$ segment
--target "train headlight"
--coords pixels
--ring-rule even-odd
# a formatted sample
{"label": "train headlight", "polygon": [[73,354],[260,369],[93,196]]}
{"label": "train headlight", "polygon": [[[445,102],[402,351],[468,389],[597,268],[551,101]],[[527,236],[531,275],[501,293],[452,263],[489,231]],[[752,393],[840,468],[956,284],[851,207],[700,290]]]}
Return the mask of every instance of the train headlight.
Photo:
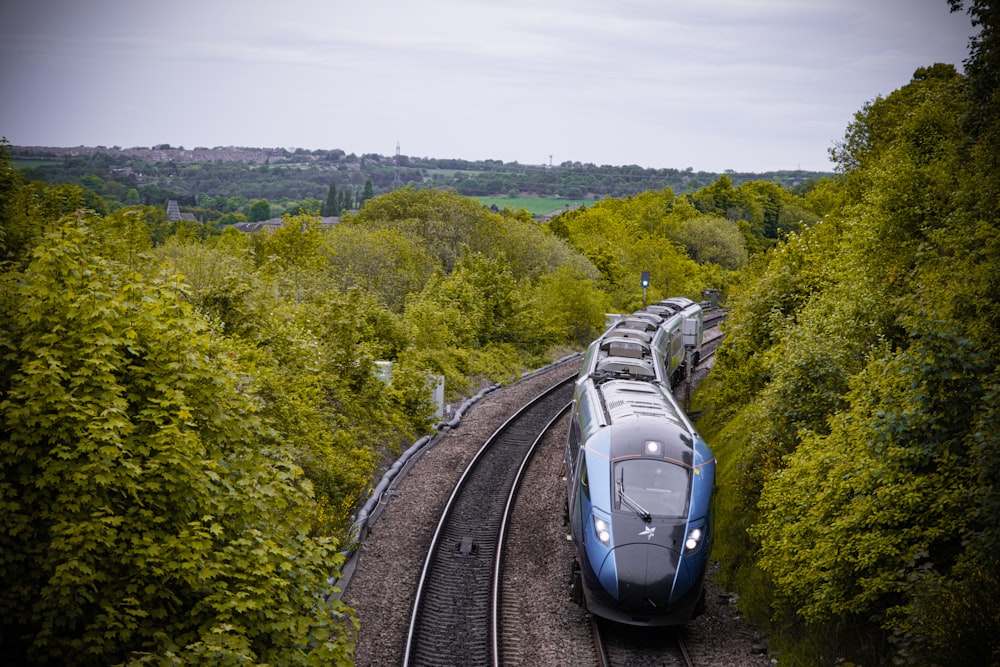
{"label": "train headlight", "polygon": [[604,546],[609,547],[611,538],[610,527],[607,521],[594,514],[593,519],[595,534],[597,538]]}
{"label": "train headlight", "polygon": [[685,540],[684,549],[684,554],[689,554],[695,552],[700,546],[703,540],[705,532],[704,528],[700,527],[697,527],[690,530]]}

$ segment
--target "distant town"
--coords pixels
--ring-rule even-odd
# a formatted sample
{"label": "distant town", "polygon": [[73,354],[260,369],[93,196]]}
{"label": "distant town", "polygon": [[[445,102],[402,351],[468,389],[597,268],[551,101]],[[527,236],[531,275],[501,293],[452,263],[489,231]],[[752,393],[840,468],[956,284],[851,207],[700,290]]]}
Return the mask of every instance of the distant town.
{"label": "distant town", "polygon": [[340,149],[302,149],[240,147],[186,148],[160,144],[149,147],[71,147],[11,146],[15,165],[36,180],[67,182],[90,177],[164,190],[154,198],[161,206],[169,198],[183,206],[195,206],[200,196],[277,200],[326,199],[328,186],[359,191],[370,181],[376,195],[407,186],[418,188],[446,188],[473,197],[544,197],[583,201],[611,197],[627,197],[643,192],[669,188],[677,194],[694,192],[715,182],[723,175],[735,186],[748,181],[770,181],[790,190],[800,189],[831,173],[791,170],[754,173],[727,171],[723,174],[674,168],[647,169],[636,165],[615,166],[576,162],[542,165],[531,165],[495,160],[468,161],[456,158],[409,157],[398,150],[395,155],[349,154]]}

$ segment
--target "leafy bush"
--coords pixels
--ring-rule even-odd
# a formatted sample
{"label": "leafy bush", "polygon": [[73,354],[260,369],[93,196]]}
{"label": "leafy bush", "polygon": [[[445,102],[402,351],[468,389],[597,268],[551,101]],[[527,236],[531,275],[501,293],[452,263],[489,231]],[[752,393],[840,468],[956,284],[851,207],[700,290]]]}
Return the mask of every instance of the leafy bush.
{"label": "leafy bush", "polygon": [[782,663],[831,664],[845,660],[874,664],[996,664],[1000,623],[996,577],[998,450],[996,402],[998,339],[995,328],[997,225],[985,222],[970,193],[989,181],[992,161],[976,162],[980,150],[962,119],[970,118],[966,84],[950,65],[919,69],[905,88],[865,106],[834,153],[844,170],[842,178],[815,195],[826,217],[790,236],[751,264],[741,285],[730,292],[727,338],[719,352],[705,415],[721,421],[709,432],[720,462],[720,555],[726,580],[740,591],[747,616],[770,627]]}
{"label": "leafy bush", "polygon": [[275,432],[262,422],[235,359],[241,355],[237,345],[214,335],[186,300],[184,285],[172,279],[148,279],[100,256],[100,247],[83,221],[69,220],[46,235],[26,269],[2,275],[2,320],[7,323],[0,333],[0,502],[6,525],[0,536],[0,644],[7,660],[42,664],[195,663],[349,664],[354,620],[338,602],[324,603],[321,597],[331,591],[326,581],[340,563],[333,540],[308,537],[311,490]]}

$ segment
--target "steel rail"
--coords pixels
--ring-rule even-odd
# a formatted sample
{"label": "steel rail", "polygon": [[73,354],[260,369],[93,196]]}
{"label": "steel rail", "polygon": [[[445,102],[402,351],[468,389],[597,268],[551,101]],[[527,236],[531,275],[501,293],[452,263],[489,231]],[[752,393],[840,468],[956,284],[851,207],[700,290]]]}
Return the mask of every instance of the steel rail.
{"label": "steel rail", "polygon": [[596,617],[590,614],[590,624],[593,643],[598,662],[599,667],[610,667],[610,660],[603,639],[599,622]]}
{"label": "steel rail", "polygon": [[686,667],[694,667],[694,663],[688,650],[687,643],[679,633],[676,636],[677,643],[683,658]]}
{"label": "steel rail", "polygon": [[493,571],[492,592],[492,625],[491,630],[493,663],[494,667],[501,667],[500,630],[499,624],[500,620],[501,580],[508,525],[512,517],[514,506],[521,483],[528,466],[540,441],[552,430],[555,425],[569,410],[573,402],[569,402],[547,423],[532,443],[520,465],[512,485],[504,510],[499,530],[496,554]]}
{"label": "steel rail", "polygon": [[[408,667],[417,660],[418,626],[428,602],[429,577],[439,558],[444,556],[442,541],[457,510],[463,493],[476,475],[477,468],[490,456],[495,444],[499,442],[523,420],[531,417],[532,410],[537,408],[559,391],[572,387],[576,373],[558,382],[540,394],[505,421],[487,440],[469,463],[447,501],[431,541],[418,583],[407,638],[403,666]],[[472,537],[462,537],[461,552],[471,556],[477,547]],[[496,517],[488,517],[488,509],[476,515],[479,524],[487,524]],[[490,656],[483,656],[483,663],[488,664]]]}

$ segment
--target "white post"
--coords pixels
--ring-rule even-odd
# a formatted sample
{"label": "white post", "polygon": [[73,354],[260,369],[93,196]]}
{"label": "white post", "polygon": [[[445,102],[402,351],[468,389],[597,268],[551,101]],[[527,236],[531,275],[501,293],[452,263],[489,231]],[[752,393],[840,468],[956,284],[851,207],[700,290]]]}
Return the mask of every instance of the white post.
{"label": "white post", "polygon": [[445,377],[442,375],[429,375],[429,383],[432,395],[432,400],[437,407],[435,413],[438,420],[443,419],[444,411],[444,401]]}

